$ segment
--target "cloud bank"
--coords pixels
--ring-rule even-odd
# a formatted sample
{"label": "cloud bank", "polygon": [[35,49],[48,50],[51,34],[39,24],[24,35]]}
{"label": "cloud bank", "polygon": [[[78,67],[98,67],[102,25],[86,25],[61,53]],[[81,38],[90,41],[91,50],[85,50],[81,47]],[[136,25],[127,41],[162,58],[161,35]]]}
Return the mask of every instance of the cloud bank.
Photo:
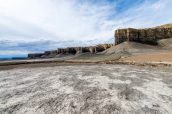
{"label": "cloud bank", "polygon": [[110,0],[0,0],[0,55],[15,55],[10,52],[12,51],[35,52],[42,51],[48,49],[55,49],[61,46],[69,46],[90,45],[98,43],[105,43],[111,41],[113,44],[113,38],[114,30],[118,28],[129,27],[149,27],[172,22],[172,1],[170,0]]}

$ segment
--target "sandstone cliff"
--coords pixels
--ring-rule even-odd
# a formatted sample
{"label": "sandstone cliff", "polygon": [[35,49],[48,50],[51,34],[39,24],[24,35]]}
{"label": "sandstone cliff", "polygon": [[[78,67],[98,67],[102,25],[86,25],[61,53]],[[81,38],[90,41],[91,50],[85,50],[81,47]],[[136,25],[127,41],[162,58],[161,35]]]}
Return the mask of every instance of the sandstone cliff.
{"label": "sandstone cliff", "polygon": [[38,53],[28,54],[28,58],[30,59],[41,58],[51,58],[58,57],[58,55],[73,55],[81,53],[90,53],[94,54],[100,52],[101,52],[113,46],[113,44],[100,44],[100,45],[85,47],[73,47],[63,48],[59,48],[56,50],[50,51],[46,51],[43,53]]}
{"label": "sandstone cliff", "polygon": [[156,45],[157,44],[159,40],[163,39],[172,38],[172,24],[167,24],[165,25],[159,26],[151,28],[139,29],[129,28],[123,29],[119,29],[115,31],[115,45],[119,44],[126,41],[133,41],[143,43]]}

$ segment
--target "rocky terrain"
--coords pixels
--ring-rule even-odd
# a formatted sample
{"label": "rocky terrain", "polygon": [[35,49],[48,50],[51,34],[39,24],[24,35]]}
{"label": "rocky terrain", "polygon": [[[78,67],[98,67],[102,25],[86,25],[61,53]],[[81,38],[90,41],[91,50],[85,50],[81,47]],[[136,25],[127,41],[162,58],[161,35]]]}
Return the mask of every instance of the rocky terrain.
{"label": "rocky terrain", "polygon": [[47,51],[43,52],[45,53],[36,53],[28,54],[28,59],[32,59],[43,58],[56,58],[61,56],[62,55],[74,55],[84,53],[89,53],[93,54],[104,51],[105,50],[113,46],[113,44],[101,44],[99,45],[87,47],[74,47],[62,48],[58,48],[57,50]]}
{"label": "rocky terrain", "polygon": [[[172,32],[172,24],[168,24],[160,26],[146,29],[120,29],[115,31],[116,40],[115,45],[107,44],[85,47],[78,47],[58,48],[57,50],[47,51],[43,53],[36,53],[28,54],[27,60],[0,61],[0,114],[171,114],[172,112]],[[122,64],[130,64],[128,65],[120,65]]]}
{"label": "rocky terrain", "polygon": [[[168,63],[166,62],[172,63],[171,57],[172,49],[172,24],[165,24],[167,25],[163,25],[155,27],[142,29],[137,29],[131,28],[117,29],[115,32],[115,40],[114,44],[116,45],[110,44],[103,44],[94,46],[84,47],[78,47],[58,48],[57,50],[47,51],[43,52],[45,53],[38,53],[28,54],[28,59],[38,59],[57,58],[66,61],[70,61],[77,62],[75,61],[85,62],[90,61],[88,62],[108,61],[106,60],[113,61],[117,61],[117,60],[125,62],[125,61],[138,62],[142,61],[143,62],[163,62]],[[151,61],[149,61],[145,58],[150,58]],[[139,55],[137,54],[141,54],[141,56],[136,56],[134,55]],[[154,56],[150,55],[148,54],[154,54]],[[128,59],[123,59],[123,58],[127,58]],[[159,59],[157,58],[160,57]]]}
{"label": "rocky terrain", "polygon": [[157,42],[157,41],[163,39],[172,38],[172,24],[166,24],[168,25],[164,25],[156,27],[151,28],[139,29],[130,28],[124,29],[119,29],[115,31],[115,36],[116,40],[115,43],[116,45],[126,41],[131,41],[143,43],[155,45],[159,44]]}
{"label": "rocky terrain", "polygon": [[115,39],[116,37],[115,44],[117,45],[123,42],[127,41],[131,41],[143,43],[147,44],[156,45],[157,45],[159,40],[164,39],[172,38],[172,24],[166,24],[168,25],[164,25],[156,27],[151,28],[139,29],[129,28],[123,29],[119,29],[115,31]]}
{"label": "rocky terrain", "polygon": [[172,114],[172,87],[171,83],[172,79],[172,69],[154,69],[147,67],[139,67],[127,65],[109,65],[102,64],[98,65],[74,65],[38,68],[23,68],[4,71],[0,71],[0,114]]}

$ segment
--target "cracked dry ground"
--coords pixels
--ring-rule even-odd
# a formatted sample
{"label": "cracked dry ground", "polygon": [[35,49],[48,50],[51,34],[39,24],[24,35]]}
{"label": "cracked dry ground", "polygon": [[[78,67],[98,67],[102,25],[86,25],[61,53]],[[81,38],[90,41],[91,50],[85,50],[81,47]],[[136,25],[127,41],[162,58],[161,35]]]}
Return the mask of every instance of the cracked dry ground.
{"label": "cracked dry ground", "polygon": [[127,65],[85,65],[65,66],[61,66],[42,68],[31,68],[15,69],[3,71],[0,71],[0,114],[172,114],[172,70],[167,70],[151,69],[144,67],[139,67]]}

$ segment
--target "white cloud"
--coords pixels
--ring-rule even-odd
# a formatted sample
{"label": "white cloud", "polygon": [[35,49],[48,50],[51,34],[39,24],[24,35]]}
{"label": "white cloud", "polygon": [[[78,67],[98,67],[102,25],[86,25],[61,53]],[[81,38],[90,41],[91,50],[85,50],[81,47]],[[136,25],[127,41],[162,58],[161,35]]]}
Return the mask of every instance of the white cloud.
{"label": "white cloud", "polygon": [[[109,34],[109,27],[108,30],[105,21],[106,23],[106,18],[111,14],[110,10],[112,6],[100,4],[94,4],[96,5],[90,4],[83,4],[77,5],[76,1],[72,0],[57,0],[59,1],[51,0],[0,0],[0,16],[4,18],[4,20],[1,19],[0,24],[2,24],[5,26],[19,30],[19,32],[24,33],[26,32],[31,33],[32,30],[28,30],[24,24],[27,25],[32,25],[32,27],[40,28],[42,30],[52,35],[48,38],[41,35],[37,37],[38,39],[59,40],[69,40],[73,39],[78,40],[78,39],[83,40],[88,40],[96,38],[108,38],[113,36]],[[23,40],[33,40],[33,38],[23,38]],[[19,22],[23,22],[21,23],[17,23],[16,25],[16,21]],[[35,34],[36,33],[32,34],[34,36]],[[5,18],[8,17],[8,19]]]}
{"label": "white cloud", "polygon": [[133,27],[140,28],[156,26],[162,24],[172,23],[172,9],[171,4],[172,6],[172,1],[170,0],[157,0],[156,2],[146,1],[145,3],[138,6],[133,7],[122,14],[119,15],[119,18],[115,19],[118,20],[120,17],[120,21],[114,22],[119,27]]}
{"label": "white cloud", "polygon": [[[160,0],[154,3],[148,1],[140,5],[133,7],[127,11],[120,13],[115,10],[115,4],[109,5],[111,4],[106,4],[96,3],[94,4],[88,1],[81,4],[78,0],[0,0],[0,24],[13,31],[13,34],[8,34],[1,37],[1,41],[3,39],[23,41],[33,41],[42,39],[45,40],[59,41],[60,40],[90,40],[99,38],[104,40],[108,38],[112,38],[114,29],[118,27],[126,27],[130,26],[135,27],[144,27],[145,25],[149,26],[157,24],[171,21],[171,0]],[[114,18],[109,19],[110,16],[114,15],[115,14]],[[9,29],[6,29],[7,33],[8,33]],[[14,34],[15,31],[17,35]]]}

